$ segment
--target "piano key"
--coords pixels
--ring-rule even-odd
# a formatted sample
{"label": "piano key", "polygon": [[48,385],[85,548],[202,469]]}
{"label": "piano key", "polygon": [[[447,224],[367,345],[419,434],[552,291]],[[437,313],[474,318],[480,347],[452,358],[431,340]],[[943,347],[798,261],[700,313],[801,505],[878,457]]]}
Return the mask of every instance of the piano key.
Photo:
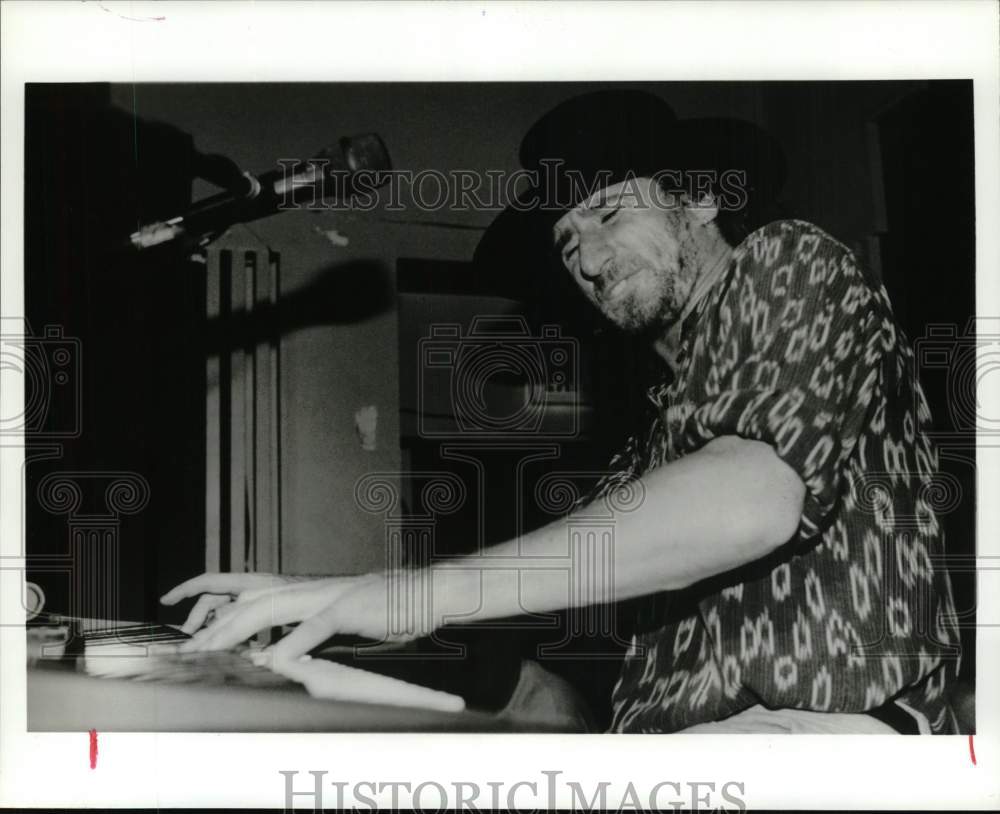
{"label": "piano key", "polygon": [[363,702],[377,704],[413,707],[446,712],[462,712],[465,708],[465,702],[460,696],[410,683],[396,678],[325,660],[306,656],[292,661],[269,661],[272,670],[303,684],[312,697],[330,700]]}

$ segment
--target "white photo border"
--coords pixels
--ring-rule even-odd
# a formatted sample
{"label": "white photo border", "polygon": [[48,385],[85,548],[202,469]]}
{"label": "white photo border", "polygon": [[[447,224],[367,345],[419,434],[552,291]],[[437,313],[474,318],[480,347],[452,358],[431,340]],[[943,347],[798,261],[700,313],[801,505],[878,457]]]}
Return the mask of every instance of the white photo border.
{"label": "white photo border", "polygon": [[[976,140],[977,314],[1000,316],[1000,106],[998,6],[990,0],[800,2],[562,3],[460,3],[104,2],[8,2],[2,4],[2,228],[0,304],[4,318],[23,315],[24,83],[59,81],[393,81],[973,79]],[[658,782],[741,782],[748,808],[997,808],[1000,799],[1000,590],[980,590],[979,619],[978,639],[976,764],[970,737],[573,736],[393,734],[101,734],[99,768],[90,770],[87,734],[25,732],[24,636],[15,626],[21,612],[15,571],[0,569],[0,806],[283,807],[285,770],[297,771],[304,788],[311,770],[327,771],[327,780],[420,781],[543,781],[542,770],[564,772],[562,779],[647,788]],[[22,450],[0,438],[0,556],[15,566],[23,549]],[[1000,505],[985,496],[1000,494],[1000,449],[979,448],[978,555],[1000,555]],[[981,380],[980,403],[988,415],[1000,415],[1000,383],[995,375]],[[0,391],[4,415],[16,414],[21,393]]]}

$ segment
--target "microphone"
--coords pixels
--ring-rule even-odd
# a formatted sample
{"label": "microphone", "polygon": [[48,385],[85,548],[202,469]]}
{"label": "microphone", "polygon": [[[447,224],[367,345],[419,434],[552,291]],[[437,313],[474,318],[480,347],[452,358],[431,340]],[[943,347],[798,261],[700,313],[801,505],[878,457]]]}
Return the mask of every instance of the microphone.
{"label": "microphone", "polygon": [[231,161],[220,156],[201,155],[196,166],[200,177],[226,186],[226,191],[197,202],[182,215],[144,225],[129,236],[128,245],[139,251],[183,238],[200,242],[219,234],[234,223],[251,221],[288,209],[298,208],[305,200],[314,205],[317,199],[333,198],[346,200],[363,193],[370,193],[387,183],[391,162],[387,149],[378,134],[364,134],[351,137],[345,137],[307,161],[280,160],[281,168],[256,176],[239,170]]}

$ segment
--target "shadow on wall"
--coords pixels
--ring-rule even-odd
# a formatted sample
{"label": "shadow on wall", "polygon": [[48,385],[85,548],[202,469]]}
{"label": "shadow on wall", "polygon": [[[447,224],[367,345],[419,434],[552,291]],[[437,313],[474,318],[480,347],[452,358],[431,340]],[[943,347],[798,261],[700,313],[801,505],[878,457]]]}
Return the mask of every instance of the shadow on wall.
{"label": "shadow on wall", "polygon": [[391,310],[395,299],[395,287],[389,269],[380,261],[365,259],[330,265],[319,272],[314,281],[290,293],[281,296],[277,304],[257,304],[252,315],[234,314],[208,320],[206,328],[206,351],[211,352],[224,348],[244,346],[286,335],[307,327],[358,323]]}

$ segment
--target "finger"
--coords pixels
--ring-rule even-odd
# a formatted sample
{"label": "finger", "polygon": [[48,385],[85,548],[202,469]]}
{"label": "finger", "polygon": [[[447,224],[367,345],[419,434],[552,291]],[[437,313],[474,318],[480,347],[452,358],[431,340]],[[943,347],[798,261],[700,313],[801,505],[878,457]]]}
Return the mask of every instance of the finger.
{"label": "finger", "polygon": [[249,602],[228,604],[223,613],[217,615],[216,621],[201,631],[191,640],[184,645],[188,651],[222,650],[231,648],[248,639],[259,631],[274,626],[296,620],[290,602],[275,602],[275,597],[268,595]]}
{"label": "finger", "polygon": [[295,629],[270,648],[274,660],[294,660],[308,653],[327,639],[337,633],[350,632],[342,629],[343,620],[341,618],[343,611],[342,603],[335,601],[304,621]]}
{"label": "finger", "polygon": [[266,628],[297,622],[310,617],[331,603],[330,587],[321,585],[303,586],[301,590],[271,590],[254,599],[243,602],[234,602],[217,613],[217,620],[185,645],[187,650],[227,649]]}
{"label": "finger", "polygon": [[229,649],[253,635],[257,629],[250,630],[246,635],[240,635],[235,631],[242,629],[243,625],[233,626],[232,621],[232,615],[223,619],[218,618],[195,634],[191,639],[181,645],[181,652],[203,652]]}
{"label": "finger", "polygon": [[240,612],[241,608],[236,601],[231,601],[213,610],[215,613],[211,613],[210,624],[205,628],[225,622],[232,614]]}
{"label": "finger", "polygon": [[204,593],[237,595],[249,590],[266,590],[276,588],[286,584],[283,578],[267,573],[213,573],[203,574],[188,580],[175,587],[161,598],[162,603],[171,605],[185,598]]}
{"label": "finger", "polygon": [[213,616],[213,622],[221,621],[225,619],[230,615],[240,610],[238,602],[234,600],[226,604],[215,609]]}
{"label": "finger", "polygon": [[273,658],[269,648],[263,648],[261,649],[252,649],[245,651],[245,656],[256,666],[261,667],[272,668]]}
{"label": "finger", "polygon": [[202,652],[217,649],[213,644],[214,639],[221,622],[214,621],[197,632],[189,639],[179,645],[179,652],[183,653]]}
{"label": "finger", "polygon": [[160,602],[166,605],[172,605],[186,598],[205,593],[220,594],[238,593],[241,588],[241,579],[246,575],[230,573],[204,573],[179,584],[161,597]]}
{"label": "finger", "polygon": [[182,632],[191,634],[200,629],[211,612],[217,608],[230,603],[229,597],[212,594],[204,594],[198,599],[181,628]]}

